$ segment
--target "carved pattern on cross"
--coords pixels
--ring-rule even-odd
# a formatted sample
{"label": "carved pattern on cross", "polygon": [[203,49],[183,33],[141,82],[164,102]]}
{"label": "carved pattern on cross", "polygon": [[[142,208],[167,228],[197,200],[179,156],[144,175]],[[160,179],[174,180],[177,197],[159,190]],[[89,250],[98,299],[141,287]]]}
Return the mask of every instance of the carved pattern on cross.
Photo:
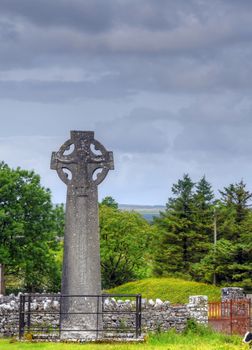
{"label": "carved pattern on cross", "polygon": [[87,190],[91,188],[95,187],[101,183],[107,175],[108,171],[114,169],[113,154],[112,152],[106,150],[104,146],[101,143],[94,139],[94,132],[90,131],[71,131],[71,138],[64,143],[60,148],[58,152],[53,152],[51,160],[51,169],[56,170],[60,179],[78,196],[87,195]]}

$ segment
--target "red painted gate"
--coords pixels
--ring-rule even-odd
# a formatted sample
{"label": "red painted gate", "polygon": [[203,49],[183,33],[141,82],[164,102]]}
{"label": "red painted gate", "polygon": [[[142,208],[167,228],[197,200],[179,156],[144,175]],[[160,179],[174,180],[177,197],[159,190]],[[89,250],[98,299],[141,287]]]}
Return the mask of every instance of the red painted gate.
{"label": "red painted gate", "polygon": [[250,331],[251,307],[251,299],[245,299],[243,300],[231,300],[219,302],[210,302],[208,305],[208,319],[210,326],[216,330],[224,333],[231,334],[237,334],[244,335],[248,331]]}

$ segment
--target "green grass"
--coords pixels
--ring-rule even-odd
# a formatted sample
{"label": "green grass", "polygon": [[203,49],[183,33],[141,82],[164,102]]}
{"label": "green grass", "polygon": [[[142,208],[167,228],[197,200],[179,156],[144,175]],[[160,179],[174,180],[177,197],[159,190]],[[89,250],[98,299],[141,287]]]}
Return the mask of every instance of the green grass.
{"label": "green grass", "polygon": [[185,280],[177,278],[150,278],[146,279],[127,283],[109,290],[110,293],[138,293],[142,294],[142,298],[154,299],[158,298],[164,301],[169,301],[172,303],[188,303],[188,297],[194,295],[207,295],[210,301],[216,301],[220,300],[221,291],[218,287],[201,283],[190,281]]}
{"label": "green grass", "polygon": [[248,348],[242,344],[241,337],[235,336],[229,336],[219,333],[214,332],[210,329],[203,326],[197,326],[195,330],[190,329],[183,334],[178,334],[173,330],[168,332],[155,335],[149,339],[148,344],[151,346],[156,346],[152,349],[159,348],[164,348],[168,350],[176,350],[180,349],[187,350],[191,350],[195,349],[199,350],[203,349],[208,350],[216,349],[220,350],[235,349],[244,349]]}
{"label": "green grass", "polygon": [[94,344],[96,343],[88,344],[78,344],[56,343],[23,343],[17,342],[11,343],[10,340],[0,340],[0,349],[3,350],[75,350],[142,350],[216,350],[247,350],[248,346],[241,343],[241,337],[232,336],[228,336],[221,334],[214,333],[208,329],[204,331],[199,328],[197,331],[189,331],[184,334],[178,334],[173,331],[157,335],[150,336],[145,343],[132,344],[126,343]]}

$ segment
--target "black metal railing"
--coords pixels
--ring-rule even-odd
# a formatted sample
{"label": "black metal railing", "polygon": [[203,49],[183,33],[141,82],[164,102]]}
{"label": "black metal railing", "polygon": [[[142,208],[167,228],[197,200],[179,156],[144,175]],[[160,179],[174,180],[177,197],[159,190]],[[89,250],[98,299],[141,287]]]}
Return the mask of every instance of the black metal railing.
{"label": "black metal railing", "polygon": [[[122,338],[139,338],[141,335],[141,305],[142,303],[140,294],[114,294],[92,295],[73,295],[51,294],[20,294],[19,322],[19,338],[21,339],[28,335],[33,338],[61,338],[62,332],[95,332],[97,339],[113,337]],[[76,317],[79,320],[86,318],[88,314],[92,319],[92,328],[79,329],[77,330],[64,328],[64,319],[70,316],[74,324]],[[129,299],[128,303],[124,302],[116,302],[117,298]],[[75,303],[74,312],[69,307],[65,307],[67,301],[69,305]],[[82,305],[76,308],[77,304]],[[90,304],[94,305],[90,309]],[[85,309],[85,304],[89,306]]]}

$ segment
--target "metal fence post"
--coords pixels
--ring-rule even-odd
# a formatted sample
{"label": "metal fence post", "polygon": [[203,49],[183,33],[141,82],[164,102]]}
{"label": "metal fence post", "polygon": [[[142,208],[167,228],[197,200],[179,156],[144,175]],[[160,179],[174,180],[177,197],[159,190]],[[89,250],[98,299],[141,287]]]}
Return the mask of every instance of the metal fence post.
{"label": "metal fence post", "polygon": [[136,295],[136,338],[138,338],[141,334],[141,295],[137,294],[139,295]]}
{"label": "metal fence post", "polygon": [[96,330],[96,339],[98,339],[99,329],[99,322],[100,324],[99,319],[99,309],[100,297],[98,294],[97,299],[97,315]]}
{"label": "metal fence post", "polygon": [[135,328],[136,326],[135,330],[136,338],[138,337],[138,294],[136,297],[136,306],[135,313],[136,311],[135,316]]}
{"label": "metal fence post", "polygon": [[141,327],[142,311],[142,297],[140,293],[139,298],[139,336],[141,336]]}
{"label": "metal fence post", "polygon": [[233,302],[231,298],[230,303],[230,333],[232,336],[233,332]]}
{"label": "metal fence post", "polygon": [[62,328],[62,294],[60,294],[60,302],[59,317],[59,336],[61,336]]}
{"label": "metal fence post", "polygon": [[250,298],[246,298],[245,301],[246,312],[247,320],[246,330],[249,331],[251,330],[252,322],[251,315],[252,317],[251,312],[251,300]]}
{"label": "metal fence post", "polygon": [[28,301],[27,316],[27,323],[28,331],[30,331],[31,321],[31,296],[29,293],[28,297]]}
{"label": "metal fence post", "polygon": [[19,339],[21,339],[24,334],[24,304],[25,306],[24,300],[25,296],[22,294],[20,294],[19,303]]}

